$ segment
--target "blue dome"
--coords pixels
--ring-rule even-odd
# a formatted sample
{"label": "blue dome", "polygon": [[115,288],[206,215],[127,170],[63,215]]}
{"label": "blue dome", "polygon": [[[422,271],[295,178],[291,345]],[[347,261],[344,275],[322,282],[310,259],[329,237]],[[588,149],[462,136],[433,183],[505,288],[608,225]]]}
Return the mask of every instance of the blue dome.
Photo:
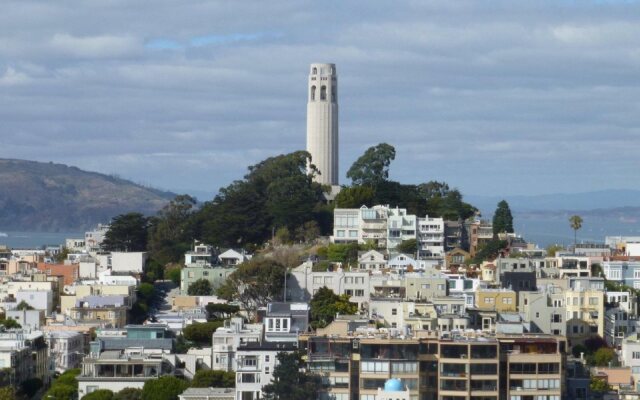
{"label": "blue dome", "polygon": [[404,388],[402,383],[401,380],[397,379],[390,379],[385,382],[384,389],[385,392],[395,392],[404,391]]}

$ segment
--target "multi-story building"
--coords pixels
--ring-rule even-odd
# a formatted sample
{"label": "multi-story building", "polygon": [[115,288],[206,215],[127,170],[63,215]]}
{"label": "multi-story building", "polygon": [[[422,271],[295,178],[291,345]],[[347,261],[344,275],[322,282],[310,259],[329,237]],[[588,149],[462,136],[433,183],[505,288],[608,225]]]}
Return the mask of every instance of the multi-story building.
{"label": "multi-story building", "polygon": [[42,380],[45,385],[48,384],[50,377],[47,345],[44,339],[42,332],[17,329],[16,330],[4,331],[0,332],[0,370],[10,376],[4,378],[13,386],[18,388],[24,381],[35,378]]}
{"label": "multi-story building", "polygon": [[125,326],[127,322],[127,312],[129,308],[126,304],[126,296],[109,295],[111,296],[88,296],[77,300],[75,306],[70,309],[70,317],[80,323],[96,323],[100,326],[107,327],[120,328]]}
{"label": "multi-story building", "polygon": [[640,289],[640,260],[631,259],[627,257],[622,260],[610,260],[604,261],[602,267],[605,278],[609,281],[618,282],[635,289]]}
{"label": "multi-story building", "polygon": [[292,270],[287,281],[287,299],[294,301],[309,301],[316,292],[323,287],[327,287],[335,293],[339,295],[347,294],[350,298],[350,301],[361,305],[370,299],[371,286],[370,285],[371,275],[369,271],[355,270],[349,271],[339,268],[335,271],[313,271],[313,264],[310,262],[306,262]]}
{"label": "multi-story building", "polygon": [[213,246],[208,245],[200,243],[196,243],[193,249],[185,253],[185,265],[197,264],[210,266],[216,264],[216,255]]}
{"label": "multi-story building", "polygon": [[604,338],[608,345],[616,348],[620,346],[623,339],[629,335],[635,333],[640,327],[640,322],[637,315],[637,298],[630,292],[625,291],[619,292],[607,291],[605,294],[605,333]]}
{"label": "multi-story building", "polygon": [[188,264],[180,270],[181,276],[181,280],[180,289],[182,294],[187,294],[190,286],[196,281],[204,279],[208,281],[214,289],[220,287],[226,280],[236,269],[235,267],[212,266],[204,263],[199,263],[197,264]]}
{"label": "multi-story building", "polygon": [[435,218],[427,216],[423,218],[418,218],[417,223],[418,259],[436,259],[441,260],[445,254],[445,224],[443,218]]}
{"label": "multi-story building", "polygon": [[376,244],[378,248],[387,249],[393,249],[404,240],[416,239],[417,219],[415,215],[407,214],[407,209],[392,208],[387,205],[377,205],[371,208],[363,206],[359,209],[334,209],[334,229],[332,239],[333,243],[357,243],[364,244],[371,241]]}
{"label": "multi-story building", "polygon": [[85,232],[85,240],[84,238],[85,245],[86,252],[93,253],[101,251],[101,246],[106,234],[111,226],[107,224],[98,224],[93,230]]}
{"label": "multi-story building", "polygon": [[320,398],[375,400],[388,379],[399,379],[409,392],[409,399],[450,400],[507,399],[522,400],[531,399],[560,400],[564,390],[564,372],[566,345],[564,338],[544,335],[499,335],[487,336],[476,334],[463,335],[451,334],[439,335],[435,332],[417,332],[415,336],[391,336],[385,331],[377,331],[363,326],[350,333],[327,330],[329,335],[301,337],[301,347],[306,349],[308,370],[321,376],[325,384]]}
{"label": "multi-story building", "polygon": [[174,375],[177,363],[177,359],[173,351],[173,339],[169,338],[166,325],[157,324],[147,325],[129,325],[122,329],[107,329],[98,331],[96,340],[90,344],[90,352],[84,359],[82,363],[82,373],[77,377],[78,383],[78,390],[80,397],[97,390],[108,389],[117,392],[125,388],[142,388],[146,381],[156,379],[162,375]]}
{"label": "multi-story building", "polygon": [[382,253],[378,251],[374,250],[369,250],[364,252],[359,252],[358,257],[358,268],[361,270],[375,272],[381,272],[387,268],[387,260],[386,256]]}
{"label": "multi-story building", "polygon": [[476,252],[485,244],[494,239],[492,223],[488,221],[482,220],[478,218],[474,218],[465,222],[466,235],[468,238],[468,250],[472,257],[475,256]]}
{"label": "multi-story building", "polygon": [[603,278],[571,278],[569,289],[565,291],[565,299],[567,326],[566,335],[571,347],[582,343],[588,338],[597,335],[604,337],[604,286]]}
{"label": "multi-story building", "polygon": [[54,370],[61,373],[69,369],[77,368],[80,364],[85,353],[85,335],[79,332],[73,331],[64,331],[59,330],[55,331],[47,331],[44,336],[48,346],[50,363],[51,361]]}
{"label": "multi-story building", "polygon": [[251,343],[260,341],[263,335],[264,328],[263,324],[245,324],[243,318],[238,317],[234,317],[225,321],[224,326],[217,329],[214,333],[212,339],[212,369],[228,371],[234,371],[236,368],[236,351],[241,344]]}
{"label": "multi-story building", "polygon": [[524,321],[529,324],[530,333],[543,333],[557,335],[566,335],[566,310],[565,306],[566,296],[563,289],[552,285],[548,285],[542,290],[531,292],[524,291],[519,293],[519,310],[523,317]]}
{"label": "multi-story building", "polygon": [[277,357],[280,352],[293,352],[297,350],[297,342],[293,343],[279,342],[253,342],[240,345],[237,350],[236,354],[237,358],[236,375],[236,400],[257,400],[262,398],[262,388],[271,382],[273,371],[277,364]]}

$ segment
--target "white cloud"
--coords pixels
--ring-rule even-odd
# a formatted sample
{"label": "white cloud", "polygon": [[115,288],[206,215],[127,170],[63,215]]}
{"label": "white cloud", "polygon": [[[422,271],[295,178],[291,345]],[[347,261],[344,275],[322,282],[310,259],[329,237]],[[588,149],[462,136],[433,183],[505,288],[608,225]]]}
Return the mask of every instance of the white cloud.
{"label": "white cloud", "polygon": [[74,36],[64,33],[57,33],[51,39],[50,44],[53,50],[57,51],[69,56],[81,58],[109,58],[129,56],[136,54],[142,49],[142,41],[132,36],[101,35],[97,36]]}
{"label": "white cloud", "polygon": [[28,83],[31,79],[26,73],[18,71],[12,67],[7,67],[3,74],[0,77],[0,86],[9,86],[20,85]]}

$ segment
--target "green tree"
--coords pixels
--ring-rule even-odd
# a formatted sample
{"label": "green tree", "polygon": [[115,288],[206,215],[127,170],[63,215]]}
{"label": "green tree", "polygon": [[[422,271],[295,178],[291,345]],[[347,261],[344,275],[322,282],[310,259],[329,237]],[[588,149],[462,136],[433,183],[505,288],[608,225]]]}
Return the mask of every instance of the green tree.
{"label": "green tree", "polygon": [[320,236],[320,229],[319,224],[315,221],[307,221],[302,225],[296,228],[294,235],[296,241],[306,243],[310,243],[316,239]]}
{"label": "green tree", "polygon": [[168,279],[174,283],[174,284],[179,286],[180,285],[181,275],[181,266],[178,264],[170,264],[166,266],[164,275],[166,279]]}
{"label": "green tree", "polygon": [[330,243],[327,247],[327,257],[329,261],[346,263],[351,262],[357,262],[358,256],[358,252],[359,248],[356,243],[347,243],[343,244],[335,243]]}
{"label": "green tree", "polygon": [[151,301],[153,298],[155,294],[155,288],[153,284],[147,283],[141,283],[137,289],[138,297],[139,298],[143,299],[147,302]]}
{"label": "green tree", "polygon": [[604,379],[596,377],[591,377],[590,384],[590,390],[596,394],[603,395],[601,394],[606,393],[612,390],[611,386]]}
{"label": "green tree", "polygon": [[117,216],[113,219],[102,243],[102,247],[106,250],[111,251],[131,251],[129,252],[145,251],[147,246],[148,227],[149,221],[143,214],[135,212],[123,214]]}
{"label": "green tree", "polygon": [[234,372],[230,372],[219,370],[201,370],[196,372],[191,383],[191,387],[202,388],[206,387],[227,388],[235,387],[235,379],[236,377]]}
{"label": "green tree", "polygon": [[153,259],[148,259],[144,266],[143,275],[143,281],[148,283],[152,283],[158,280],[162,280],[164,277],[164,266],[157,261]]}
{"label": "green tree", "polygon": [[610,362],[614,361],[616,359],[616,355],[614,350],[610,348],[606,347],[600,347],[593,355],[593,361],[594,365],[599,366],[608,366]]}
{"label": "green tree", "polygon": [[583,219],[578,215],[574,215],[569,218],[570,225],[572,230],[573,228],[574,232],[574,253],[577,246],[577,231],[582,228]]}
{"label": "green tree", "polygon": [[5,387],[0,387],[0,400],[16,400],[16,396],[13,387],[7,386]]}
{"label": "green tree", "polygon": [[275,233],[275,243],[273,244],[283,245],[291,243],[291,235],[289,229],[285,226],[277,229]]}
{"label": "green tree", "polygon": [[16,307],[17,310],[34,310],[34,308],[25,301],[23,299]]}
{"label": "green tree", "polygon": [[157,261],[163,266],[169,263],[181,261],[184,253],[190,249],[196,234],[197,226],[195,222],[197,200],[189,195],[178,195],[170,202],[158,212],[156,216],[150,219],[148,242],[148,247],[152,258]]}
{"label": "green tree", "polygon": [[503,240],[493,239],[480,247],[473,258],[473,262],[477,264],[481,263],[482,261],[493,260],[499,255],[502,250],[506,248],[507,242]]}
{"label": "green tree", "polygon": [[54,259],[56,262],[57,263],[63,263],[66,259],[70,251],[67,247],[63,247],[59,253],[55,255]]}
{"label": "green tree", "polygon": [[349,295],[337,295],[330,289],[326,287],[321,287],[314,295],[310,302],[311,320],[310,322],[312,327],[317,328],[322,328],[331,323],[337,314],[346,315],[352,315],[357,313],[358,307],[356,303],[349,302]]}
{"label": "green tree", "polygon": [[185,327],[183,330],[183,334],[184,338],[190,341],[194,342],[199,345],[206,346],[210,346],[212,339],[212,335],[218,328],[222,326],[224,322],[220,320],[216,321],[212,321],[204,323],[194,323]]}
{"label": "green tree", "polygon": [[364,205],[370,207],[374,205],[373,202],[375,198],[375,191],[373,187],[365,186],[354,186],[350,187],[343,187],[336,196],[335,201],[336,208],[359,208]]}
{"label": "green tree", "polygon": [[125,388],[120,391],[114,394],[113,400],[141,400],[142,398],[142,389],[134,388]]}
{"label": "green tree", "polygon": [[305,365],[300,353],[288,353],[282,352],[277,355],[278,364],[274,369],[271,383],[263,387],[264,398],[267,400],[306,400],[316,398],[321,388],[321,383],[319,377],[303,372]]}
{"label": "green tree", "polygon": [[49,400],[68,400],[74,398],[77,394],[77,387],[70,386],[65,384],[58,384],[52,386],[46,393],[44,397]]}
{"label": "green tree", "polygon": [[161,378],[146,381],[143,387],[142,392],[141,400],[178,400],[178,396],[189,387],[189,383],[186,381],[173,376],[162,376]]}
{"label": "green tree", "polygon": [[213,294],[213,289],[210,282],[205,279],[198,279],[191,284],[188,288],[188,295],[193,296],[207,296]]}
{"label": "green tree", "polygon": [[565,250],[564,249],[564,247],[560,245],[556,244],[552,244],[552,245],[547,246],[546,250],[547,254],[547,256],[551,257],[555,257],[556,253],[559,251]]}
{"label": "green tree", "polygon": [[397,252],[406,254],[415,255],[417,252],[418,248],[418,244],[416,239],[409,239],[403,241],[395,247]]}
{"label": "green tree", "polygon": [[205,307],[208,314],[209,318],[214,318],[218,319],[227,318],[236,313],[240,311],[240,307],[236,305],[225,304],[217,303],[208,303]]}
{"label": "green tree", "polygon": [[82,397],[82,400],[113,400],[114,398],[114,394],[111,390],[105,389],[99,389],[101,390],[96,390],[90,393],[89,393]]}
{"label": "green tree", "polygon": [[579,344],[572,347],[572,353],[575,358],[580,358],[582,354],[583,355],[586,355],[588,351],[588,350],[585,345]]}
{"label": "green tree", "polygon": [[21,328],[21,326],[16,320],[9,318],[11,319],[1,319],[0,321],[0,325],[4,326],[7,329]]}
{"label": "green tree", "polygon": [[270,302],[282,300],[285,274],[286,267],[274,260],[260,257],[254,257],[249,261],[242,264],[236,269],[218,289],[216,293],[219,297],[228,301],[235,301],[239,303],[242,309],[246,310],[252,319],[255,315],[256,311],[258,307],[266,306]]}
{"label": "green tree", "polygon": [[29,398],[33,397],[44,385],[42,380],[38,378],[32,378],[24,381],[21,385],[21,391]]}
{"label": "green tree", "polygon": [[[205,203],[198,215],[202,239],[207,242],[230,247],[260,245],[272,237],[272,228],[286,226],[290,231],[310,220],[326,220],[326,209],[321,206],[323,199],[323,187],[313,180],[313,173],[307,173],[307,164],[310,160],[309,152],[300,151],[269,158],[249,168],[249,172],[245,177],[220,190],[213,201]],[[328,224],[322,223],[322,229],[329,229]]]}
{"label": "green tree", "polygon": [[367,149],[363,155],[357,159],[347,172],[347,177],[352,180],[353,185],[361,185],[375,187],[380,182],[388,179],[390,162],[395,159],[396,152],[394,147],[386,143],[381,143]]}
{"label": "green tree", "polygon": [[508,204],[505,200],[501,200],[498,204],[495,212],[493,218],[493,229],[494,237],[501,233],[514,233],[513,222],[513,217],[510,208]]}
{"label": "green tree", "polygon": [[425,208],[426,214],[432,217],[439,217],[448,220],[466,220],[476,213],[477,209],[471,205],[463,201],[463,195],[456,189],[450,189],[446,183],[432,181],[425,184],[418,185],[417,189],[419,194],[426,200]]}

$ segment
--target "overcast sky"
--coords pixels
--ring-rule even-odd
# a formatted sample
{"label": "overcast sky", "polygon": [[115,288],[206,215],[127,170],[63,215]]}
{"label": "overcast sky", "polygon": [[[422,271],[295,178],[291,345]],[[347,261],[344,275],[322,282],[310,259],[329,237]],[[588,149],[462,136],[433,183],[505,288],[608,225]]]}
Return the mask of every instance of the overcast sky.
{"label": "overcast sky", "polygon": [[391,168],[392,179],[415,183],[442,179],[470,194],[539,194],[640,186],[640,2],[631,1],[464,1],[302,1],[229,1],[163,1],[159,0],[63,1],[4,0],[0,5],[0,157],[60,162],[99,172],[111,173],[162,189],[211,193],[244,175],[247,166],[270,156],[305,148],[307,67],[311,62],[336,62],[339,80],[341,182],[346,182],[345,171],[367,147],[385,141],[396,147],[397,157]]}

